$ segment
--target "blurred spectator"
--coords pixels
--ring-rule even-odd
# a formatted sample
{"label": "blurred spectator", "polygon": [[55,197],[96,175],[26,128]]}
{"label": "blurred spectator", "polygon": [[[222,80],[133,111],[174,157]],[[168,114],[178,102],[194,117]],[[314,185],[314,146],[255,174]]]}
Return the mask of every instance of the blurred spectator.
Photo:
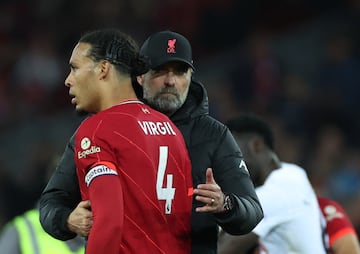
{"label": "blurred spectator", "polygon": [[53,47],[54,43],[51,41],[51,37],[47,36],[46,32],[40,31],[31,37],[25,50],[19,58],[14,67],[13,75],[15,90],[19,98],[20,114],[37,113],[42,112],[51,102],[56,92],[63,82],[62,69]]}
{"label": "blurred spectator", "polygon": [[[53,238],[44,231],[39,220],[39,212],[37,202],[40,195],[38,193],[35,197],[31,198],[28,192],[32,193],[37,188],[41,187],[40,193],[51,176],[53,169],[58,162],[59,156],[49,147],[43,146],[42,149],[34,149],[36,156],[33,157],[36,163],[33,163],[33,176],[26,171],[23,177],[29,187],[20,196],[14,196],[12,191],[11,197],[16,203],[20,203],[27,209],[17,213],[13,213],[17,215],[0,228],[0,245],[1,253],[8,254],[25,254],[29,253],[50,254],[81,254],[85,252],[84,247],[85,243],[84,238],[79,236],[68,241],[61,241]],[[24,204],[24,201],[30,204],[28,206]],[[8,201],[7,204],[15,203]]]}
{"label": "blurred spectator", "polygon": [[84,246],[85,242],[83,238],[79,237],[66,241],[61,241],[54,238],[47,234],[42,228],[39,219],[39,212],[37,208],[35,208],[25,212],[25,213],[16,217],[5,226],[0,232],[0,248],[4,254],[25,254],[29,253],[52,254],[82,254],[85,250]]}
{"label": "blurred spectator", "polygon": [[245,52],[242,56],[238,54],[234,55],[233,62],[238,61],[239,56],[244,58],[240,60],[241,65],[235,65],[232,74],[234,97],[241,105],[245,103],[252,110],[258,112],[263,112],[269,110],[272,106],[278,94],[280,86],[280,67],[272,51],[271,42],[271,35],[262,31],[257,31],[247,39]]}
{"label": "blurred spectator", "polygon": [[314,95],[314,100],[323,108],[327,110],[331,109],[334,111],[347,117],[349,132],[354,138],[353,142],[359,143],[360,139],[356,135],[360,126],[360,118],[354,117],[352,112],[356,109],[360,107],[360,101],[358,97],[360,93],[360,58],[355,52],[354,43],[353,39],[349,36],[342,32],[331,34],[325,45],[326,49],[323,63],[321,63],[318,77],[318,81]]}
{"label": "blurred spectator", "polygon": [[[14,208],[11,204],[13,199],[20,200],[20,192],[18,188],[19,186],[13,181],[6,168],[2,167],[0,171],[0,231],[2,227],[9,219],[13,217],[16,212]],[[0,163],[3,165],[5,164]]]}
{"label": "blurred spectator", "polygon": [[343,163],[344,157],[347,151],[346,142],[344,134],[341,128],[333,124],[327,124],[318,129],[314,136],[316,138],[308,140],[312,145],[312,147],[309,147],[309,154],[312,155],[305,159],[309,169],[309,175],[313,185],[317,192],[321,196],[330,196],[328,192],[327,185],[328,180],[326,176],[331,175],[333,171],[337,169]]}

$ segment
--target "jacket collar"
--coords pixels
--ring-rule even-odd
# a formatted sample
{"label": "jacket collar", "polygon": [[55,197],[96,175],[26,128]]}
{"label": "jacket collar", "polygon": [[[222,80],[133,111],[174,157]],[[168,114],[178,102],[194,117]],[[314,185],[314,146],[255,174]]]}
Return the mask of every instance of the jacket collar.
{"label": "jacket collar", "polygon": [[188,95],[182,107],[173,114],[170,118],[174,123],[185,122],[189,121],[192,119],[202,115],[209,115],[209,109],[207,92],[204,86],[199,82],[193,79],[192,80],[189,89]]}

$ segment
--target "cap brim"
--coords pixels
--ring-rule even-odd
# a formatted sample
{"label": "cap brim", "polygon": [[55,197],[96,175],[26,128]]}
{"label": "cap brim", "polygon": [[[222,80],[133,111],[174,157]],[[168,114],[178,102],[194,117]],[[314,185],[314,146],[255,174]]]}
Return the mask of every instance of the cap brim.
{"label": "cap brim", "polygon": [[195,69],[192,62],[187,61],[181,58],[173,57],[169,57],[165,59],[160,59],[152,60],[150,64],[150,68],[153,69],[154,69],[160,66],[170,62],[181,62],[186,64],[194,70],[196,70]]}

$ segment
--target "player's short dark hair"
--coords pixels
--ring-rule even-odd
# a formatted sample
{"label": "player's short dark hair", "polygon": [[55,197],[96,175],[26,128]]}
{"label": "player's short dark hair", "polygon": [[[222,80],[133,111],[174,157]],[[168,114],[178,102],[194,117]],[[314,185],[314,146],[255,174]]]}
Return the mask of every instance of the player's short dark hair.
{"label": "player's short dark hair", "polygon": [[231,131],[234,132],[241,134],[254,133],[262,137],[266,145],[272,150],[274,150],[274,136],[272,131],[270,127],[266,122],[255,115],[250,113],[247,113],[237,117],[227,120],[226,124]]}
{"label": "player's short dark hair", "polygon": [[144,57],[139,54],[139,46],[132,37],[114,28],[109,28],[107,29],[102,29],[93,31],[85,34],[80,38],[79,43],[87,43],[91,45],[89,52],[89,57],[95,61],[106,60],[113,64],[119,72],[136,76],[146,73],[150,69]]}

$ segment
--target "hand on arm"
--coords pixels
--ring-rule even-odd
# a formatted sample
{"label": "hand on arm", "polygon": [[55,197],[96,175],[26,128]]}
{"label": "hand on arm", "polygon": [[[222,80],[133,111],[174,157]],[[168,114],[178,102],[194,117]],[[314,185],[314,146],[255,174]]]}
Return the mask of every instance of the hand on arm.
{"label": "hand on arm", "polygon": [[81,201],[77,206],[70,214],[67,221],[67,225],[70,230],[75,233],[81,236],[86,237],[87,237],[90,231],[91,227],[93,223],[93,218],[91,210],[91,206],[90,201],[86,200],[88,201]]}

